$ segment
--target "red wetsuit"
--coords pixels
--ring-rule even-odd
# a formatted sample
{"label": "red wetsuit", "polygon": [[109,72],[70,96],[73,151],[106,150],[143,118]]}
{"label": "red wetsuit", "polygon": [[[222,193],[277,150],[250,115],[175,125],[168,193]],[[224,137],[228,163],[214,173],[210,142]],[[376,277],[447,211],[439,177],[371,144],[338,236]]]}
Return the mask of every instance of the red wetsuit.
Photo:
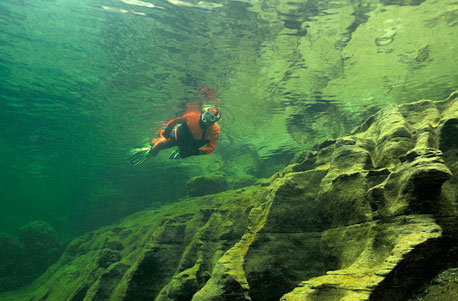
{"label": "red wetsuit", "polygon": [[[166,139],[166,140],[156,145],[153,149],[156,155],[160,150],[175,146],[178,146],[182,154],[182,158],[195,155],[206,155],[212,153],[215,149],[218,142],[220,131],[218,124],[215,122],[208,125],[204,124],[201,120],[201,113],[199,112],[192,111],[168,122],[165,129],[160,134],[161,137]],[[151,142],[154,144],[155,140]]]}

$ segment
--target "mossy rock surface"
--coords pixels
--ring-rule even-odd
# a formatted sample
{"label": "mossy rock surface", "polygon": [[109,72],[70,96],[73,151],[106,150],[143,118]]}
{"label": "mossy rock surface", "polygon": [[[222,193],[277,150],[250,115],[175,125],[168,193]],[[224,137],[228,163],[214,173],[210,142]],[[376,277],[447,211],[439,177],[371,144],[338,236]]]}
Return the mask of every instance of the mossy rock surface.
{"label": "mossy rock surface", "polygon": [[15,289],[30,283],[47,269],[51,265],[57,261],[63,251],[63,243],[58,239],[56,231],[47,223],[43,221],[37,220],[27,224],[19,229],[17,237],[12,237],[4,233],[0,233],[0,292]]}
{"label": "mossy rock surface", "polygon": [[187,188],[188,196],[193,197],[197,196],[201,196],[218,193],[228,190],[229,186],[227,179],[224,175],[207,175],[203,176],[199,176],[191,178],[187,183]]}

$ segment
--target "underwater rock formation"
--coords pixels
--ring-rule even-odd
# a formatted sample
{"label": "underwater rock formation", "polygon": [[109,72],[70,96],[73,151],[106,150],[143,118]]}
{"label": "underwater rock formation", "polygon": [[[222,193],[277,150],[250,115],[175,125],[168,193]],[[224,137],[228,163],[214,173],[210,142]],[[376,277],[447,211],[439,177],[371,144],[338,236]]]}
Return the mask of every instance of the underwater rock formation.
{"label": "underwater rock formation", "polygon": [[[458,92],[443,101],[419,101],[414,103],[389,107],[377,113],[347,136],[319,144],[314,149],[296,156],[293,164],[256,185],[206,196],[187,199],[159,209],[139,212],[113,225],[86,234],[72,241],[61,258],[27,289],[0,295],[2,300],[252,300],[405,300],[417,294],[430,279],[450,279],[458,266],[458,208],[457,204],[458,186]],[[447,288],[455,289],[451,281]]]}
{"label": "underwater rock formation", "polygon": [[56,261],[60,255],[62,246],[59,240],[58,240],[56,231],[47,223],[43,221],[38,220],[28,224],[24,227],[20,228],[18,232],[19,240],[24,247],[24,256],[27,257],[31,267],[29,272],[32,274],[35,273],[42,273],[48,266]]}
{"label": "underwater rock formation", "polygon": [[204,176],[199,176],[191,178],[187,183],[187,188],[188,196],[192,197],[197,196],[202,196],[206,195],[213,194],[227,190],[229,186],[226,176],[222,175],[206,175]]}
{"label": "underwater rock formation", "polygon": [[43,221],[36,220],[20,228],[18,232],[18,237],[12,237],[4,233],[0,233],[0,291],[5,291],[17,288],[31,282],[41,274],[51,265],[56,262],[62,253],[63,249],[63,243],[58,240],[56,231],[47,223]]}

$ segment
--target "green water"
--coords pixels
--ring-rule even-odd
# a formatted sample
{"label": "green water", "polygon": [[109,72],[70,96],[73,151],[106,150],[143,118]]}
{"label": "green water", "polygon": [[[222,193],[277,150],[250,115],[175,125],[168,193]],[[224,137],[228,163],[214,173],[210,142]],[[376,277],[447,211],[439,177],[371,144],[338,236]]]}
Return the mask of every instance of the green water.
{"label": "green water", "polygon": [[[142,1],[130,0],[1,0],[0,8],[0,231],[15,235],[17,229],[36,219],[47,221],[61,235],[74,235],[100,226],[143,208],[165,204],[186,196],[186,182],[190,177],[221,172],[233,180],[246,176],[267,177],[289,161],[296,151],[309,148],[320,141],[348,134],[354,126],[382,107],[423,99],[442,99],[458,88],[458,3],[452,0],[290,1],[240,1],[190,2],[155,0]],[[181,113],[186,104],[195,101],[216,103],[223,108],[220,143],[213,155],[171,162],[166,151],[139,168],[130,166],[126,152],[154,135],[162,123]],[[196,89],[205,85],[219,89],[218,101],[205,99]]]}

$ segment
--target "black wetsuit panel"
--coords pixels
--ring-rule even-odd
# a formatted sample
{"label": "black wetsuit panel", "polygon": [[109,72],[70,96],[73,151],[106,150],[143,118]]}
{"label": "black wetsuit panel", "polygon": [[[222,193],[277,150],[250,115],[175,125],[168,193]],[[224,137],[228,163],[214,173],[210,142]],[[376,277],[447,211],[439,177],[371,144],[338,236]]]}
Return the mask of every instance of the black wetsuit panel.
{"label": "black wetsuit panel", "polygon": [[[186,123],[185,123],[178,125],[176,128],[176,134],[178,146],[182,149],[190,149],[194,150],[199,148],[209,143],[209,140],[203,140],[205,139],[198,140],[194,139],[194,138],[189,128]],[[205,136],[205,132],[204,130],[204,135],[202,136]]]}

